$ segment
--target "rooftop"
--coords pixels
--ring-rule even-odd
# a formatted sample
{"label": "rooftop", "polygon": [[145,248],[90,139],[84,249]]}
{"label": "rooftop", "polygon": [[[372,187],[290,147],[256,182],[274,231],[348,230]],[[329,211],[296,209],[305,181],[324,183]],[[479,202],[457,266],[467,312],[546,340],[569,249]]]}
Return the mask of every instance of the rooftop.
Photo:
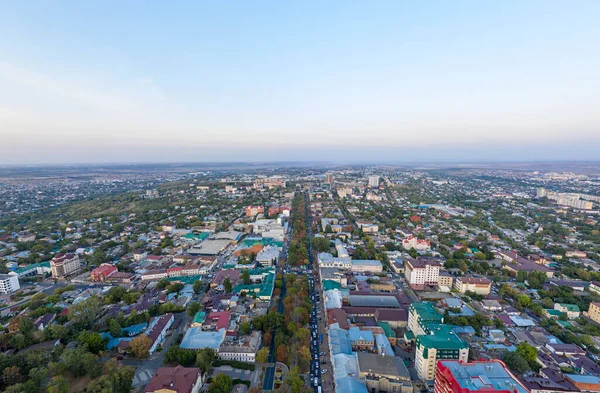
{"label": "rooftop", "polygon": [[482,390],[488,392],[492,391],[503,392],[528,393],[528,391],[514,375],[508,370],[503,362],[497,360],[486,362],[460,363],[459,361],[447,360],[438,361],[437,370],[443,374],[450,381],[455,380],[465,392]]}

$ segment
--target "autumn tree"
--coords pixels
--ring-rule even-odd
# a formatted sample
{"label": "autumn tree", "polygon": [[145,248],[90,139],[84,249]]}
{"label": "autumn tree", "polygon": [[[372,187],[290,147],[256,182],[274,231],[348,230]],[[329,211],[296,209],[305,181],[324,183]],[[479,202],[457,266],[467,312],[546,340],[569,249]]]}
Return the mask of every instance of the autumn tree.
{"label": "autumn tree", "polygon": [[257,363],[262,364],[267,363],[269,354],[269,352],[268,348],[264,347],[257,352],[256,357],[255,359]]}
{"label": "autumn tree", "polygon": [[149,356],[149,351],[152,345],[152,341],[147,335],[143,334],[134,338],[130,343],[131,348],[132,352],[136,358],[145,358]]}
{"label": "autumn tree", "polygon": [[277,345],[276,356],[278,362],[285,363],[287,360],[288,354],[288,350],[286,345],[284,344]]}

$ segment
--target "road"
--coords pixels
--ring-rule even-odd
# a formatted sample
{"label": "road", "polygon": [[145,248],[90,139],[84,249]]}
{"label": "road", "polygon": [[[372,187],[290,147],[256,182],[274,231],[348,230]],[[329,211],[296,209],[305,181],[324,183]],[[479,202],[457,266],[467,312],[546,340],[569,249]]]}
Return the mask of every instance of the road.
{"label": "road", "polygon": [[[269,349],[268,365],[265,371],[262,387],[263,391],[268,391],[273,390],[274,386],[275,371],[276,367],[275,348],[275,332],[273,328],[271,337],[272,337]],[[282,274],[282,283],[281,292],[278,299],[277,306],[277,311],[283,315],[283,299],[285,296],[286,291],[285,278],[285,274]],[[287,249],[287,242],[284,241],[282,253],[280,254],[280,258]],[[275,278],[277,276],[279,269],[276,263],[275,268]],[[293,229],[292,228],[290,219],[290,226],[287,232],[291,233]],[[285,258],[286,264],[287,267],[287,258]]]}

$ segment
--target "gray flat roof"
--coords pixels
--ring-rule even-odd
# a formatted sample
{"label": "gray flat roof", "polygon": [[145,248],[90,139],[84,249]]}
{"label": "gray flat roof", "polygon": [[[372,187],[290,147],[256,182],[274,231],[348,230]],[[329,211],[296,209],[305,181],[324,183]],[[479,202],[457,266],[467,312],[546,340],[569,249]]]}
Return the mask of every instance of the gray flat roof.
{"label": "gray flat roof", "polygon": [[363,373],[370,373],[378,375],[387,376],[394,378],[405,379],[410,380],[410,375],[406,367],[400,358],[364,352],[357,352],[359,371]]}

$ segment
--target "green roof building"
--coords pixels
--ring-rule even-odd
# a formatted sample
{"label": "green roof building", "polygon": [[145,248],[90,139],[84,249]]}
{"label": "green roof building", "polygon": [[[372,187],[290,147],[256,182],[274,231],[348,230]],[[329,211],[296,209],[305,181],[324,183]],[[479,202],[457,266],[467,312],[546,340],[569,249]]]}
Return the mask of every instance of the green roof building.
{"label": "green roof building", "polygon": [[452,326],[446,325],[442,325],[433,335],[421,335],[417,336],[416,341],[415,368],[420,379],[428,382],[434,380],[437,360],[444,359],[450,359],[468,362],[469,347],[467,343],[451,332]]}
{"label": "green roof building", "polygon": [[195,315],[192,322],[191,327],[197,327],[201,326],[205,319],[206,315],[206,313],[202,311],[200,311],[195,314]]}
{"label": "green roof building", "polygon": [[412,303],[409,308],[408,323],[408,329],[416,336],[424,334],[430,334],[431,327],[427,327],[433,324],[437,325],[443,323],[443,315],[437,311],[432,303],[428,302],[418,302],[416,303]]}

